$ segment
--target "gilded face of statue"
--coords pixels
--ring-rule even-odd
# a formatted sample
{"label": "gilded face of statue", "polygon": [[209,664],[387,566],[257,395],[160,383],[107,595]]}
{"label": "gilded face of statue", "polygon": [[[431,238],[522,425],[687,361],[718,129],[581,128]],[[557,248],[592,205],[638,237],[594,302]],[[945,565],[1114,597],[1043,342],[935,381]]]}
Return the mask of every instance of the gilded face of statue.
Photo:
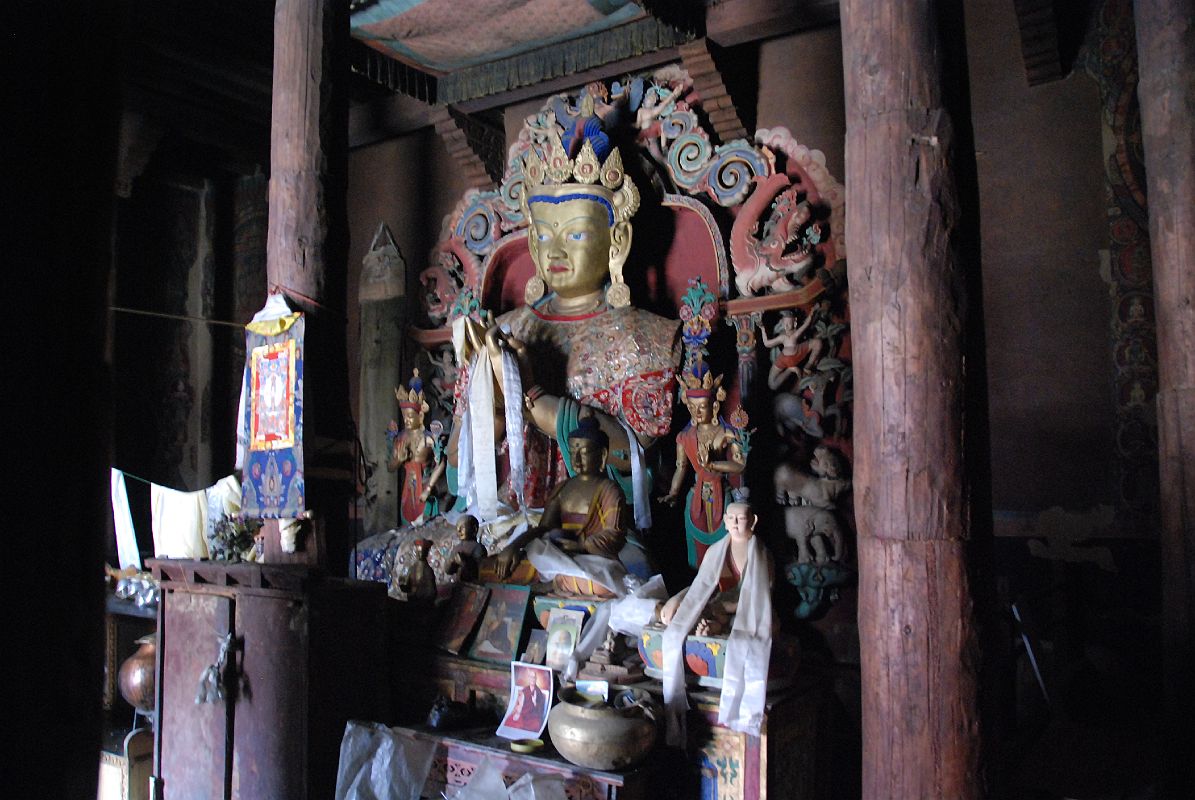
{"label": "gilded face of statue", "polygon": [[693,397],[687,398],[687,403],[693,423],[706,424],[712,422],[714,412],[713,399],[708,397]]}
{"label": "gilded face of statue", "polygon": [[419,408],[410,406],[403,406],[401,410],[404,428],[408,430],[415,430],[422,429],[423,425],[423,414]]}
{"label": "gilded face of statue", "polygon": [[456,530],[458,537],[461,541],[471,540],[475,540],[477,536],[478,522],[473,516],[464,516],[457,523]]}
{"label": "gilded face of statue", "polygon": [[552,290],[562,297],[574,297],[600,290],[608,278],[610,265],[610,229],[607,208],[596,199],[582,197],[557,203],[531,202],[532,223],[529,232],[531,252],[539,275]]}
{"label": "gilded face of statue", "polygon": [[728,533],[732,539],[742,540],[751,537],[757,520],[756,516],[749,506],[744,503],[731,503],[727,507],[722,518]]}
{"label": "gilded face of statue", "polygon": [[573,467],[576,473],[580,475],[596,475],[603,469],[607,451],[598,443],[586,438],[569,438],[568,444]]}

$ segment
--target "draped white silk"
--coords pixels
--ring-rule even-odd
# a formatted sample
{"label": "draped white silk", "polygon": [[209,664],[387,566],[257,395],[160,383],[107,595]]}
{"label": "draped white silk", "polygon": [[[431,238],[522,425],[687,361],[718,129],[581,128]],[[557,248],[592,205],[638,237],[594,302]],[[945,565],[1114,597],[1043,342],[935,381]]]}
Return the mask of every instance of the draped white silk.
{"label": "draped white silk", "polygon": [[505,349],[502,353],[502,378],[505,403],[506,437],[510,469],[509,480],[520,509],[526,510],[525,495],[526,470],[523,411],[524,407],[522,382],[517,361],[514,355]]}
{"label": "draped white silk", "polygon": [[[771,635],[772,619],[770,574],[766,550],[757,537],[751,536],[745,565],[742,572],[737,610],[727,643],[718,719],[719,723],[737,731],[759,736],[766,699],[766,688],[772,639]],[[663,685],[666,709],[667,743],[683,747],[686,741],[685,714],[689,707],[685,689],[683,648],[686,637],[696,625],[708,601],[715,593],[725,558],[729,557],[730,536],[726,536],[707,550],[697,574],[663,636]]]}
{"label": "draped white silk", "polygon": [[651,527],[652,521],[650,505],[650,495],[651,485],[650,476],[644,465],[644,451],[634,432],[626,423],[621,422],[628,439],[630,454],[635,525],[639,530],[646,531]]}

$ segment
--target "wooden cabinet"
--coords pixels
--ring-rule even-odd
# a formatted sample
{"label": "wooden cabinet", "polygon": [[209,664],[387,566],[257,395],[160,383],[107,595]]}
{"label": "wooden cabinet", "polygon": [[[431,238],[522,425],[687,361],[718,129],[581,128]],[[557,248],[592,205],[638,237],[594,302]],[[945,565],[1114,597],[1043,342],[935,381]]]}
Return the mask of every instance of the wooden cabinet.
{"label": "wooden cabinet", "polygon": [[819,734],[824,736],[829,698],[828,688],[819,681],[803,679],[794,687],[769,698],[760,735],[754,737],[717,724],[719,693],[708,691],[694,692],[690,699],[695,712],[690,715],[689,733],[691,741],[688,750],[700,771],[700,796],[729,800],[764,800],[769,797],[790,800],[817,800],[829,796],[828,752],[824,741],[819,742]]}
{"label": "wooden cabinet", "polygon": [[[316,568],[300,565],[213,564],[208,562],[157,560],[150,563],[163,591],[159,609],[158,718],[154,776],[156,796],[165,800],[199,800],[267,798],[281,800],[331,797],[334,792],[340,739],[349,718],[375,718],[389,715],[384,633],[385,589],[384,585],[329,577]],[[226,693],[224,701],[196,703],[201,678],[218,660],[222,640],[231,633],[231,645],[222,671]]]}

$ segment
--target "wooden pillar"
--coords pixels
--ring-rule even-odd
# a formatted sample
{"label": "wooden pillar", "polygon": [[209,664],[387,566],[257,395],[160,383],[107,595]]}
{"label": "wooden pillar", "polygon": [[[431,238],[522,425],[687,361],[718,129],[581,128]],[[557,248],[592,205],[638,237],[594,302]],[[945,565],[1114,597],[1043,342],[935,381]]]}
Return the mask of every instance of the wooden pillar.
{"label": "wooden pillar", "polygon": [[271,293],[284,290],[299,306],[325,302],[325,243],[328,233],[328,208],[325,198],[327,179],[325,161],[329,147],[327,126],[321,126],[321,113],[331,101],[332,89],[325,50],[327,40],[335,36],[329,29],[335,16],[333,0],[277,0],[275,9],[271,139],[271,175],[269,185],[269,223],[267,241],[267,273]]}
{"label": "wooden pillar", "polygon": [[1195,655],[1195,117],[1195,0],[1136,0],[1135,11],[1139,68],[1138,94],[1141,106],[1157,328],[1159,389],[1157,394],[1161,502],[1162,624],[1165,691],[1170,723],[1167,739],[1178,748],[1167,762],[1190,789],[1192,771],[1189,753],[1195,715],[1195,692],[1191,679]]}
{"label": "wooden pillar", "polygon": [[[111,519],[109,479],[112,408],[111,370],[104,356],[121,97],[119,68],[129,38],[124,5],[116,0],[99,0],[66,10],[59,4],[7,4],[0,10],[8,53],[23,69],[8,85],[10,108],[21,109],[22,123],[7,126],[7,152],[0,172],[7,196],[3,244],[8,312],[4,315],[5,371],[8,399],[3,441],[8,461],[25,476],[9,490],[4,519],[8,530],[25,532],[11,541],[5,556],[5,595],[32,601],[9,604],[3,627],[9,646],[5,729],[25,732],[6,741],[5,766],[4,796],[96,797],[101,738],[104,653],[104,563],[107,520]],[[66,68],[87,51],[86,69]]]}
{"label": "wooden pillar", "polygon": [[970,528],[963,468],[964,273],[953,245],[959,218],[951,114],[945,86],[951,66],[946,37],[962,37],[963,29],[940,30],[943,8],[933,0],[890,2],[843,0],[841,11],[847,117],[846,182],[849,195],[846,228],[855,376],[855,500],[858,535],[863,747],[863,798],[980,798],[976,636],[965,552]]}
{"label": "wooden pillar", "polygon": [[[271,166],[268,196],[267,271],[268,292],[284,292],[293,307],[307,313],[304,389],[304,451],[308,507],[315,511],[329,562],[337,570],[347,564],[347,512],[352,483],[346,342],[347,223],[345,205],[347,161],[347,58],[348,36],[347,4],[336,0],[277,0],[275,5],[271,137]],[[267,558],[290,561],[271,548],[272,540],[267,546]]]}

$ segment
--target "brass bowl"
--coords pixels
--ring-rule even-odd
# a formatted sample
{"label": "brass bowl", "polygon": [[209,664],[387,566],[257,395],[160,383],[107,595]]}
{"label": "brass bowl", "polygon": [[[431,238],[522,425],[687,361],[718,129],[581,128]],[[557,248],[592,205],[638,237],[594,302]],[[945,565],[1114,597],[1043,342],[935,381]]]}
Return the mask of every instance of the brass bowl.
{"label": "brass bowl", "polygon": [[657,724],[645,709],[652,704],[650,694],[641,690],[631,689],[623,690],[614,696],[615,703],[628,703],[627,708],[605,703],[568,686],[558,693],[560,700],[552,709],[549,716],[548,727],[554,747],[567,761],[586,768],[604,770],[620,770],[630,768],[642,760],[654,747],[657,737]]}

